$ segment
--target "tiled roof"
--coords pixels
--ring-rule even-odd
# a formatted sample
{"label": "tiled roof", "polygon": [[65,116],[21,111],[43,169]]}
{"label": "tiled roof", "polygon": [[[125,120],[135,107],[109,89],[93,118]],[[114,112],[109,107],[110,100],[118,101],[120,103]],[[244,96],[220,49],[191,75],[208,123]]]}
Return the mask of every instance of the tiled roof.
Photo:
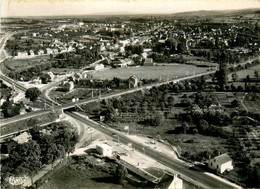
{"label": "tiled roof", "polygon": [[225,153],[223,154],[218,156],[214,158],[218,164],[222,164],[226,163],[230,161],[232,161],[232,159]]}

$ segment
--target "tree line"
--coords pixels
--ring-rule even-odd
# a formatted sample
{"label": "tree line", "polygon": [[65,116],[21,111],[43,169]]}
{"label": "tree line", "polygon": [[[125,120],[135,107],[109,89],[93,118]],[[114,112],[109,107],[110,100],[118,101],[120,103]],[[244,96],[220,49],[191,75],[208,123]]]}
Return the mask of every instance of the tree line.
{"label": "tree line", "polygon": [[22,176],[26,175],[31,176],[37,173],[44,165],[48,164],[52,164],[58,159],[65,157],[66,153],[70,153],[74,151],[74,147],[78,140],[78,136],[75,131],[69,128],[63,123],[53,123],[44,130],[35,127],[29,131],[32,137],[29,141],[25,143],[19,144],[11,151],[7,159],[1,160],[2,168],[1,166],[2,180],[3,182],[1,183],[2,187],[6,185],[8,181],[9,176]]}

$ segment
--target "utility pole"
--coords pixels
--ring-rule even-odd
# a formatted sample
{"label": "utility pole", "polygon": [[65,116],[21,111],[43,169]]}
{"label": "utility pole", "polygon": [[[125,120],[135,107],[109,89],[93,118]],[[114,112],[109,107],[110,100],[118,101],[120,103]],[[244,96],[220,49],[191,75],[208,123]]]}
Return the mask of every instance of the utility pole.
{"label": "utility pole", "polygon": [[91,93],[92,99],[94,97],[93,88]]}
{"label": "utility pole", "polygon": [[44,101],[44,108],[46,111],[46,98]]}
{"label": "utility pole", "polygon": [[101,99],[101,90],[99,88],[99,99]]}

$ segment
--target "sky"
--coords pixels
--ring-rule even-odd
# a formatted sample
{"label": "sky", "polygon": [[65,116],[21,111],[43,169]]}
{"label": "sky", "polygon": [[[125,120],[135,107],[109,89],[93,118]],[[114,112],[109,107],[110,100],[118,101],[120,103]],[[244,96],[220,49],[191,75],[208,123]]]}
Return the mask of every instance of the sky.
{"label": "sky", "polygon": [[1,2],[1,14],[0,12],[1,17],[33,16],[43,16],[66,15],[78,15],[101,14],[120,14],[124,13],[129,14],[166,14],[180,12],[202,10],[222,10],[237,9],[256,8],[260,8],[260,0],[0,0]]}

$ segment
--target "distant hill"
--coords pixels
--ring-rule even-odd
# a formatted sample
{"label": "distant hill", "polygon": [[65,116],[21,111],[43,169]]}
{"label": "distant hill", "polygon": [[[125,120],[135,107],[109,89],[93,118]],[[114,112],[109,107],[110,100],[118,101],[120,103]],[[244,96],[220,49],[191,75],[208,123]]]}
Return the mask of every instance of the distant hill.
{"label": "distant hill", "polygon": [[192,11],[187,12],[173,13],[172,16],[181,17],[185,16],[187,17],[191,17],[195,16],[199,17],[214,16],[220,15],[223,16],[234,16],[238,14],[256,14],[260,14],[260,8],[258,9],[251,9],[233,10],[216,10],[218,11],[210,10]]}

